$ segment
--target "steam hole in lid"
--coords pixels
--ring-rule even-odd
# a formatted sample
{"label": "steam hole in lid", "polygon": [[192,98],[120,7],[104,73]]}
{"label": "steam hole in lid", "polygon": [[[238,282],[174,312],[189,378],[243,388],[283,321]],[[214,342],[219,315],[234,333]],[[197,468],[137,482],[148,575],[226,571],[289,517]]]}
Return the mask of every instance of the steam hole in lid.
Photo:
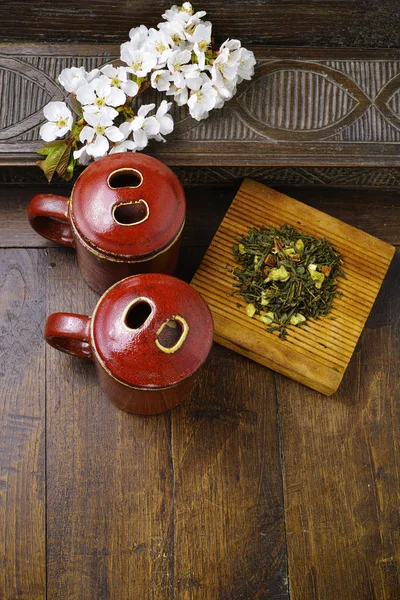
{"label": "steam hole in lid", "polygon": [[157,337],[158,342],[162,347],[167,348],[172,348],[178,341],[181,338],[183,331],[182,325],[177,321],[173,319],[169,319],[164,326]]}
{"label": "steam hole in lid", "polygon": [[128,187],[139,187],[143,180],[142,175],[137,171],[133,169],[120,169],[109,176],[108,182],[109,186],[113,189]]}
{"label": "steam hole in lid", "polygon": [[114,220],[118,223],[124,225],[133,225],[137,223],[143,222],[148,216],[148,205],[144,201],[140,200],[136,202],[124,203],[119,205],[114,208],[113,213]]}
{"label": "steam hole in lid", "polygon": [[128,311],[125,318],[125,323],[128,328],[133,329],[138,329],[143,326],[146,321],[150,315],[152,311],[151,307],[149,303],[145,301],[139,301],[134,304]]}

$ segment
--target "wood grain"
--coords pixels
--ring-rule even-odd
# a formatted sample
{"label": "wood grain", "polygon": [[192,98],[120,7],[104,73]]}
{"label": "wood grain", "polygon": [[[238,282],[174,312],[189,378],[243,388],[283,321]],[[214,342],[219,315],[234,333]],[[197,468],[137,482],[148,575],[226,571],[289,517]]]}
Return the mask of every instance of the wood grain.
{"label": "wood grain", "polygon": [[[219,110],[214,110],[207,120],[199,122],[189,117],[187,108],[173,105],[174,129],[166,145],[155,143],[149,145],[148,151],[171,166],[276,166],[395,167],[399,166],[400,118],[400,50],[281,48],[251,46],[258,61],[252,81],[241,82],[236,95]],[[65,97],[56,75],[69,64],[80,64],[91,70],[119,57],[119,45],[99,45],[1,44],[0,49],[0,85],[3,93],[0,111],[0,165],[34,165],[38,158],[36,152],[42,145],[39,134],[40,126],[44,122],[43,107],[51,100],[65,100],[73,108],[70,97]],[[164,95],[149,88],[146,101],[159,103]]]}
{"label": "wood grain", "polygon": [[[223,0],[203,0],[194,4],[195,10],[207,10],[207,17],[213,22],[213,32],[218,42],[228,38],[238,38],[248,43],[258,43],[276,45],[324,46],[395,47],[400,46],[398,26],[399,8],[396,0],[347,0],[346,4],[333,0],[304,0],[300,3],[293,0],[271,0],[266,4],[257,0],[227,3]],[[112,5],[106,0],[99,0],[84,6],[77,0],[72,0],[65,6],[56,5],[50,0],[45,0],[31,5],[28,12],[24,0],[5,0],[1,3],[0,16],[3,24],[2,39],[6,41],[26,41],[41,40],[49,42],[67,42],[77,41],[98,42],[111,41],[119,43],[126,38],[129,29],[141,23],[154,27],[160,20],[161,13],[173,3],[160,0],[149,3],[143,0]]]}
{"label": "wood grain", "polygon": [[274,382],[272,373],[220,346],[216,346],[191,397],[191,401],[183,404],[172,413],[172,444],[175,478],[174,511],[175,533],[174,549],[175,557],[175,597],[181,600],[217,600],[256,599],[282,600],[289,599],[287,573],[285,533],[281,489],[281,472]]}
{"label": "wood grain", "polygon": [[[173,540],[173,480],[170,445],[170,414],[148,418],[135,417],[118,409],[100,391],[92,364],[49,349],[47,353],[47,394],[48,416],[47,422],[48,550],[48,597],[59,600],[81,598],[88,600],[132,600],[139,598],[155,600],[172,598]],[[80,277],[72,250],[48,250],[48,291],[47,314],[60,310],[91,314],[98,298]]]}
{"label": "wood grain", "polygon": [[[398,494],[400,366],[399,362],[400,262],[396,255],[339,391],[329,399],[220,346],[216,346],[189,401],[172,413],[168,423],[130,422],[100,394],[90,365],[48,349],[48,561],[49,575],[48,598],[96,600],[177,599],[262,600],[309,600],[396,600],[399,596],[399,509]],[[0,561],[0,597],[9,600],[45,600],[44,477],[44,349],[40,327],[50,310],[80,310],[89,314],[97,297],[79,279],[73,253],[65,249],[1,250],[2,302],[0,321],[7,334],[0,339],[3,362],[0,397],[3,405],[19,413],[41,417],[28,426],[2,412],[0,465],[2,475],[9,473],[6,493],[0,484]],[[386,241],[396,243],[400,226],[396,193],[297,189],[296,196],[376,235],[384,220]],[[235,191],[214,188],[189,195],[189,212],[178,274],[189,280]],[[24,203],[36,190],[14,190],[15,196],[1,196],[0,240],[12,247],[29,243],[29,233],[24,224]],[[163,558],[159,557],[162,539],[152,539],[145,548],[147,538],[170,538]],[[286,524],[289,566],[287,570],[283,518]],[[286,512],[282,503],[282,469]],[[14,223],[8,234],[6,222]]]}
{"label": "wood grain", "polygon": [[[329,216],[251,180],[245,180],[225,216],[191,284],[203,295],[210,307],[215,321],[215,337],[216,341],[329,396],[338,388],[375,299],[394,253],[394,248],[389,245]],[[300,329],[289,325],[286,341],[278,339],[277,334],[267,334],[261,321],[247,318],[245,314],[245,302],[239,297],[232,294],[234,279],[232,273],[235,263],[232,252],[234,240],[244,234],[253,226],[280,226],[286,223],[318,237],[326,237],[343,256],[346,279],[338,279],[338,288],[343,294],[343,298],[336,298],[330,315],[333,319],[308,320]]]}
{"label": "wood grain", "polygon": [[41,336],[41,328],[45,312],[45,268],[42,254],[33,250],[2,250],[0,254],[0,360],[0,410],[1,416],[0,439],[0,565],[0,597],[5,600],[46,600],[45,496],[45,351]]}
{"label": "wood grain", "polygon": [[397,254],[362,337],[357,351],[338,392],[328,399],[276,374],[283,449],[285,503],[291,596],[292,600],[395,600],[400,597],[399,563],[400,559],[399,456],[400,415],[398,401],[400,396],[399,325],[400,303],[400,254]]}
{"label": "wood grain", "polygon": [[[244,177],[251,178],[272,187],[288,186],[300,188],[312,188],[324,187],[327,191],[331,188],[352,188],[356,193],[359,189],[378,188],[383,189],[385,193],[398,189],[400,182],[400,170],[396,167],[365,167],[287,166],[276,167],[264,165],[258,166],[203,166],[198,167],[194,166],[171,166],[183,185],[193,187],[225,187],[239,185]],[[0,185],[21,186],[47,185],[43,172],[35,166],[28,166],[3,166],[0,170]],[[62,187],[66,184],[56,176],[53,178],[52,185]],[[71,183],[75,180],[79,173],[78,168]]]}
{"label": "wood grain", "polygon": [[[400,245],[400,209],[399,194],[398,190],[340,189],[332,187],[317,188],[277,186],[276,189],[334,217],[345,221],[349,224],[360,229],[393,245]],[[49,247],[55,245],[35,233],[29,225],[26,218],[26,210],[31,197],[38,193],[49,192],[68,196],[71,190],[70,186],[59,186],[45,184],[30,187],[0,186],[0,208],[2,217],[0,221],[0,247]],[[186,188],[187,206],[187,218],[182,238],[182,246],[206,250],[238,189],[238,185],[226,187],[213,186],[206,188]],[[191,256],[184,254],[181,260],[186,261]]]}

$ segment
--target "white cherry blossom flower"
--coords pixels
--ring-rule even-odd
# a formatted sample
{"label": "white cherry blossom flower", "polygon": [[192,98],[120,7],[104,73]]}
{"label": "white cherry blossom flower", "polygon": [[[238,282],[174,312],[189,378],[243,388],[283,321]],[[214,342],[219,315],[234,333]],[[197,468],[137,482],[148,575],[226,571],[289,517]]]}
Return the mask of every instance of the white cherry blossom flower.
{"label": "white cherry blossom flower", "polygon": [[155,137],[156,140],[165,142],[163,135],[167,135],[172,132],[174,128],[174,124],[172,116],[166,113],[170,110],[172,103],[165,100],[163,100],[158,108],[156,112],[155,118],[159,124],[159,133]]}
{"label": "white cherry blossom flower", "polygon": [[182,21],[167,21],[158,23],[157,28],[164,33],[169,37],[170,37],[175,47],[180,47],[186,43],[185,23]]}
{"label": "white cherry blossom flower", "polygon": [[100,70],[96,68],[94,69],[93,69],[89,72],[86,73],[86,78],[89,83],[100,75]]}
{"label": "white cherry blossom flower", "polygon": [[161,92],[169,89],[171,81],[171,76],[169,70],[156,70],[152,72],[151,79],[151,86]]}
{"label": "white cherry blossom flower", "polygon": [[194,30],[193,34],[188,34],[187,39],[194,44],[193,49],[198,59],[198,63],[201,70],[204,70],[205,64],[205,53],[209,46],[211,42],[211,34],[212,26],[210,22],[205,22],[197,25]]}
{"label": "white cherry blossom flower", "polygon": [[93,69],[91,72],[87,73],[84,67],[72,67],[63,69],[58,77],[58,80],[68,93],[72,93],[76,92],[81,86],[85,85],[91,81],[99,75],[99,69]]}
{"label": "white cherry blossom flower", "polygon": [[[219,98],[223,99],[224,102],[232,98],[236,91],[236,80],[225,80],[221,78],[213,82],[213,85],[217,92]],[[215,108],[219,108],[224,104],[217,100]]]}
{"label": "white cherry blossom flower", "polygon": [[147,39],[148,33],[148,29],[145,25],[141,25],[138,27],[132,28],[129,33],[130,41],[129,42],[134,50],[141,49],[145,43]]}
{"label": "white cherry blossom flower", "polygon": [[118,116],[119,112],[112,107],[106,106],[91,105],[83,106],[83,117],[87,122],[86,115],[89,114],[96,114],[94,115],[104,114],[113,120]]}
{"label": "white cherry blossom flower", "polygon": [[186,2],[180,7],[174,5],[162,15],[165,20],[171,22],[181,22],[185,24],[185,25],[199,22],[202,17],[206,15],[206,11],[200,11],[194,14],[193,13],[193,8],[190,2]]}
{"label": "white cherry blossom flower", "polygon": [[131,128],[129,122],[126,121],[120,125],[119,129],[123,136],[122,140],[114,144],[114,145],[109,152],[109,154],[119,153],[124,152],[130,151],[134,151],[137,149],[137,145],[132,139],[128,139],[131,133]]}
{"label": "white cherry blossom flower", "polygon": [[[188,10],[181,10],[177,5],[173,5],[170,9],[168,9],[162,14],[162,18],[170,22],[179,22],[186,23],[189,18],[192,14],[189,14]],[[193,11],[192,6],[190,11]],[[188,2],[184,4],[189,4]]]}
{"label": "white cherry blossom flower", "polygon": [[195,26],[202,22],[202,17],[206,15],[206,11],[198,11],[190,16],[186,23],[186,30],[190,30]]}
{"label": "white cherry blossom flower", "polygon": [[202,74],[198,67],[198,65],[194,64],[190,64],[181,66],[181,71],[184,76],[186,86],[191,90],[196,90],[200,88],[203,82]]}
{"label": "white cherry blossom flower", "polygon": [[147,146],[149,140],[157,136],[160,130],[160,125],[155,116],[147,117],[148,113],[155,108],[155,104],[151,104],[147,105],[142,105],[139,109],[137,114],[130,123],[130,128],[133,133],[133,139],[137,146],[137,150],[139,151],[143,149]]}
{"label": "white cherry blossom flower", "polygon": [[110,85],[121,89],[128,97],[132,97],[136,96],[139,90],[139,87],[137,83],[128,78],[128,67],[118,67],[116,68],[111,65],[105,65],[101,70],[102,73],[107,76],[110,80]]}
{"label": "white cherry blossom flower", "polygon": [[220,51],[222,51],[226,48],[231,51],[237,50],[237,49],[241,48],[241,43],[239,40],[235,39],[227,39],[220,47]]}
{"label": "white cherry blossom flower", "polygon": [[238,63],[235,59],[230,53],[229,49],[226,46],[218,55],[214,61],[211,67],[210,71],[213,82],[218,82],[219,85],[227,80],[231,81],[236,79],[238,70]]}
{"label": "white cherry blossom flower", "polygon": [[58,77],[58,80],[67,92],[71,93],[76,91],[80,87],[87,84],[86,73],[84,67],[74,67],[70,68],[66,68],[62,70]]}
{"label": "white cherry blossom flower", "polygon": [[[88,114],[86,119],[89,124],[84,127],[80,134],[80,141],[83,143],[87,142],[86,146],[84,147],[87,155],[98,158],[106,155],[109,148],[109,141],[116,142],[123,140],[123,133],[115,126],[113,126],[113,121],[106,114]],[[82,149],[74,152],[74,158],[80,158]]]}
{"label": "white cherry blossom flower", "polygon": [[121,45],[121,60],[127,64],[130,72],[134,74],[138,77],[144,77],[157,66],[157,58],[153,53],[144,51],[143,49],[136,49],[132,43],[133,42],[127,42]]}
{"label": "white cherry blossom flower", "polygon": [[73,118],[71,112],[64,102],[54,101],[46,105],[43,110],[44,115],[48,122],[42,125],[40,129],[40,137],[46,142],[50,142],[62,137],[70,131],[73,123]]}
{"label": "white cherry blossom flower", "polygon": [[77,99],[83,106],[88,105],[93,105],[99,107],[99,108],[107,106],[116,107],[124,104],[126,100],[125,93],[119,88],[110,85],[110,80],[107,76],[103,75],[88,84],[79,88],[77,92]]}
{"label": "white cherry blossom flower", "polygon": [[[210,110],[221,108],[236,93],[237,85],[244,79],[250,80],[254,72],[256,61],[253,53],[242,46],[239,39],[227,39],[216,52],[211,46],[212,24],[208,21],[203,21],[206,11],[194,12],[191,2],[185,2],[180,6],[174,5],[162,15],[163,21],[154,28],[149,29],[144,25],[132,28],[129,33],[129,40],[121,45],[121,60],[125,66],[110,64],[88,72],[82,67],[64,68],[57,79],[69,94],[73,94],[77,104],[77,111],[84,117],[79,123],[79,129],[83,123],[74,157],[83,165],[108,154],[143,150],[151,139],[166,142],[164,137],[174,130],[173,118],[169,113],[172,103],[164,100],[159,104],[155,114],[150,114],[156,104],[141,105],[133,119],[131,110],[123,106],[150,84],[152,88],[169,96],[180,106],[187,105],[191,116],[198,121],[208,117]],[[40,128],[40,135],[46,141],[53,141],[67,134],[73,126],[73,117],[65,102],[52,102],[43,109],[47,122]]]}
{"label": "white cherry blossom flower", "polygon": [[167,66],[169,70],[172,74],[176,72],[181,70],[182,65],[189,63],[191,59],[191,53],[188,49],[182,50],[178,49],[171,53],[168,59]]}
{"label": "white cherry blossom flower", "polygon": [[87,147],[88,146],[83,146],[83,147],[77,150],[73,153],[75,159],[78,160],[79,164],[84,165],[84,166],[88,165],[92,157],[88,155],[86,151]]}
{"label": "white cherry blossom flower", "polygon": [[237,61],[238,65],[237,75],[239,84],[242,80],[250,80],[254,73],[254,69],[256,62],[256,60],[253,52],[250,51],[245,48],[241,48],[232,54],[233,59]]}
{"label": "white cherry blossom flower", "polygon": [[166,93],[167,96],[174,95],[174,100],[179,106],[183,106],[187,103],[189,95],[188,88],[186,84],[185,78],[182,72],[176,71],[171,77],[171,84],[169,89]]}
{"label": "white cherry blossom flower", "polygon": [[172,51],[174,44],[171,38],[165,32],[154,29],[150,29],[149,32],[148,37],[144,45],[144,50],[151,53],[156,57],[158,62],[158,66],[165,66],[166,63]]}
{"label": "white cherry blossom flower", "polygon": [[192,92],[187,102],[190,114],[195,120],[202,120],[208,116],[209,111],[213,109],[216,103],[218,94],[210,81],[203,84],[199,90]]}

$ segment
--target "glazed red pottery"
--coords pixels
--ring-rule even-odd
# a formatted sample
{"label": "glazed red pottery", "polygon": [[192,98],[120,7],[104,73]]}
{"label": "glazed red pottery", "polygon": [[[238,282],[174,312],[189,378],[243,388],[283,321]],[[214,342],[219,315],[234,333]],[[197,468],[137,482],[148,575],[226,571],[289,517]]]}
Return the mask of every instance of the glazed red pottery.
{"label": "glazed red pottery", "polygon": [[96,306],[92,317],[66,313],[54,313],[47,318],[44,334],[45,340],[53,347],[67,353],[94,361],[102,389],[119,408],[132,413],[150,415],[164,412],[178,405],[190,392],[194,384],[196,374],[208,355],[213,341],[213,322],[210,310],[198,292],[188,284],[171,276],[160,274],[141,274],[120,281],[103,294]]}
{"label": "glazed red pottery", "polygon": [[63,245],[75,247],[80,271],[87,282],[97,293],[102,293],[117,281],[134,274],[147,272],[172,273],[176,265],[179,249],[179,242],[185,219],[186,204],[184,191],[178,179],[168,167],[156,159],[146,155],[133,153],[117,153],[94,162],[85,169],[76,181],[70,198],[49,194],[40,194],[33,197],[28,207],[28,218],[33,229],[46,238]]}

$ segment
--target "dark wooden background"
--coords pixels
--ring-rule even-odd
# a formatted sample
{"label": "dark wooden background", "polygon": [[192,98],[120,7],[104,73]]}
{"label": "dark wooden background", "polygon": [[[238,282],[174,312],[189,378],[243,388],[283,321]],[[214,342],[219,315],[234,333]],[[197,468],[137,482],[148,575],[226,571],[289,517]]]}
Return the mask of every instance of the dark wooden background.
{"label": "dark wooden background", "polygon": [[[270,45],[336,47],[399,47],[400,37],[399,26],[400,7],[396,0],[245,0],[229,2],[222,0],[205,0],[192,3],[196,10],[205,10],[214,27],[214,37],[218,43],[228,38],[240,38],[244,43]],[[79,0],[64,1],[42,0],[33,3],[26,0],[3,0],[0,9],[2,28],[1,36],[3,41],[52,42],[92,42],[105,43],[125,41],[130,28],[141,23],[154,27],[161,20],[159,16],[173,3],[157,0],[150,2],[146,0],[126,0],[117,4],[104,0],[82,4]]]}
{"label": "dark wooden background", "polygon": [[[399,435],[400,431],[400,254],[398,250],[339,392],[329,399],[216,345],[189,400],[169,414],[145,419],[126,414],[112,405],[98,389],[92,365],[44,347],[42,332],[45,316],[58,309],[90,314],[98,298],[80,278],[73,251],[54,247],[29,229],[24,211],[32,194],[50,190],[69,195],[70,186],[39,184],[25,169],[3,167],[0,179],[0,589],[0,600],[398,600],[400,593]],[[237,36],[249,42],[276,45],[399,47],[398,1],[333,1],[275,2],[205,2],[195,7],[207,9],[220,39]],[[167,2],[57,3],[44,0],[33,4],[21,1],[0,3],[1,41],[118,42],[125,40],[129,27],[141,22],[155,25]],[[276,187],[284,192],[400,247],[400,204],[396,183],[399,173],[394,166],[392,188],[333,187],[327,178],[324,186]],[[240,176],[222,186],[202,180],[202,170],[193,168],[199,185],[188,188],[188,216],[178,274],[189,282],[235,193]]]}

